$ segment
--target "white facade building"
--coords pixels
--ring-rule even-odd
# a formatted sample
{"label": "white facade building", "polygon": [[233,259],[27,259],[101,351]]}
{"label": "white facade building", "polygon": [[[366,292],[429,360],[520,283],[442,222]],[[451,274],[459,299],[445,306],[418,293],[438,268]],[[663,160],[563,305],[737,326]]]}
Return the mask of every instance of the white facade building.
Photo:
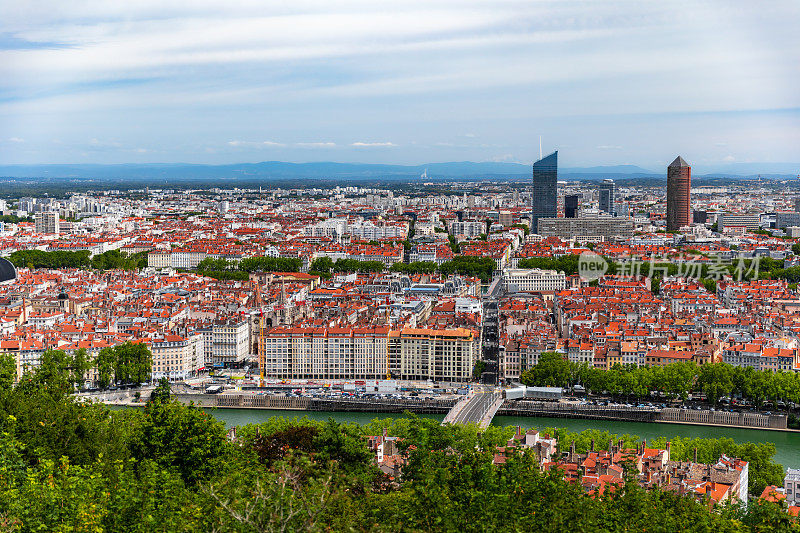
{"label": "white facade building", "polygon": [[529,269],[517,269],[504,269],[502,275],[502,282],[505,289],[512,292],[529,292],[558,291],[563,290],[566,286],[566,277],[564,273],[553,270]]}

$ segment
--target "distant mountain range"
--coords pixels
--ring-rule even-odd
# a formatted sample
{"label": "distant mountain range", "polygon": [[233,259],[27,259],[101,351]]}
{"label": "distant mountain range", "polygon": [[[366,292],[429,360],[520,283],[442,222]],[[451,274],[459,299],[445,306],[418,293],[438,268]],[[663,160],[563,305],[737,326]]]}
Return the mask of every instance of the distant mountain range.
{"label": "distant mountain range", "polygon": [[[186,164],[118,164],[112,165],[82,164],[26,165],[0,165],[0,176],[10,178],[59,178],[113,180],[234,180],[253,181],[268,180],[346,178],[351,180],[368,179],[411,179],[425,175],[430,179],[521,177],[531,174],[531,166],[518,163],[496,162],[451,162],[409,166],[400,165],[322,162],[298,163],[270,161],[269,162],[220,165]],[[766,178],[779,178],[796,177],[800,172],[800,164],[786,163],[736,163],[722,166],[695,169],[694,176],[725,177],[754,177],[759,174]],[[615,165],[616,166],[569,167],[559,168],[559,178],[571,179],[633,178],[642,177],[665,177],[666,169],[657,172],[633,165]],[[701,170],[706,174],[698,174],[697,170]]]}

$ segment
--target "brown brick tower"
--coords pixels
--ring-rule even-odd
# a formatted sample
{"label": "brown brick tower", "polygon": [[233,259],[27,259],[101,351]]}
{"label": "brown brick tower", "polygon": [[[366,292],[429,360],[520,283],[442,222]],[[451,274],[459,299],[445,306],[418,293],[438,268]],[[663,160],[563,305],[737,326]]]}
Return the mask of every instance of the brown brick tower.
{"label": "brown brick tower", "polygon": [[691,221],[690,196],[691,184],[691,168],[682,157],[678,156],[668,167],[667,172],[667,231],[677,231],[680,227],[689,225]]}

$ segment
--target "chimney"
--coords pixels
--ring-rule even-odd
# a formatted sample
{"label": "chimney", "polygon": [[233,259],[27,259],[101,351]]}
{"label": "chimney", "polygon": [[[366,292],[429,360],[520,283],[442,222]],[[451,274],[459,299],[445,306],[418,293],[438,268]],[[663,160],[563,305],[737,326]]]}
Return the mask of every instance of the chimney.
{"label": "chimney", "polygon": [[608,450],[610,454],[612,454],[614,453],[613,446],[613,439],[610,439],[609,442]]}
{"label": "chimney", "polygon": [[573,439],[571,442],[570,450],[570,454],[571,456],[575,454],[575,442]]}
{"label": "chimney", "polygon": [[594,450],[595,442],[593,438],[590,443],[590,451],[593,452],[594,452]]}

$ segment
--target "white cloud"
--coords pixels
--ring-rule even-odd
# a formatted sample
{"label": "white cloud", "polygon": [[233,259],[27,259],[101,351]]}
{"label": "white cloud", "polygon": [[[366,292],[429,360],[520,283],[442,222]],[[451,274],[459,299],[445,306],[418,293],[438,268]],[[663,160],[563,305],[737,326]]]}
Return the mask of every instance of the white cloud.
{"label": "white cloud", "polygon": [[295,143],[295,146],[303,148],[331,148],[336,146],[336,143],[332,142],[302,142],[298,143]]}
{"label": "white cloud", "polygon": [[25,140],[21,138],[17,137],[12,137],[7,140],[10,142],[17,143],[21,143],[25,142]]}
{"label": "white cloud", "polygon": [[124,145],[118,141],[114,140],[98,140],[97,138],[93,138],[89,140],[89,145],[93,147],[100,148],[120,148]]}
{"label": "white cloud", "polygon": [[287,146],[283,143],[271,141],[252,141],[236,140],[232,140],[227,143],[229,146],[238,147],[265,148],[276,147],[280,147]]}
{"label": "white cloud", "polygon": [[728,162],[733,162],[737,159],[734,156],[730,155],[729,155],[725,157],[724,156],[723,161]]}
{"label": "white cloud", "polygon": [[[207,152],[231,158],[274,148],[301,149],[341,148],[334,153],[378,160],[388,152],[367,147],[392,147],[392,157],[442,159],[457,148],[480,161],[510,150],[524,159],[536,150],[532,126],[555,144],[581,146],[581,158],[633,159],[644,150],[653,155],[675,135],[666,134],[693,112],[710,114],[698,149],[714,150],[713,139],[726,138],[731,144],[716,144],[746,160],[760,140],[774,148],[772,160],[795,157],[800,131],[792,109],[800,108],[800,72],[796,68],[800,39],[792,22],[800,18],[800,4],[795,0],[774,0],[767,5],[738,3],[721,11],[713,4],[674,0],[667,2],[531,0],[405,0],[401,2],[295,0],[291,2],[240,0],[199,0],[115,2],[104,0],[19,2],[0,0],[0,35],[44,45],[0,50],[0,123],[29,125],[12,131],[32,147],[42,131],[65,142],[45,149],[67,158],[86,147],[86,138],[104,136],[115,140],[90,142],[92,157],[114,153],[113,147],[159,146],[157,153],[184,159]],[[734,124],[710,116],[711,112],[775,110],[784,122],[769,130],[753,118]],[[293,142],[301,134],[326,138],[392,139],[397,142]],[[612,132],[599,129],[587,116],[599,116]],[[278,141],[257,141],[266,128]],[[635,114],[649,115],[627,123],[627,131],[618,126]],[[755,130],[772,132],[774,137],[756,136]],[[605,134],[610,144],[595,146]],[[458,143],[435,143],[444,138]]]}

